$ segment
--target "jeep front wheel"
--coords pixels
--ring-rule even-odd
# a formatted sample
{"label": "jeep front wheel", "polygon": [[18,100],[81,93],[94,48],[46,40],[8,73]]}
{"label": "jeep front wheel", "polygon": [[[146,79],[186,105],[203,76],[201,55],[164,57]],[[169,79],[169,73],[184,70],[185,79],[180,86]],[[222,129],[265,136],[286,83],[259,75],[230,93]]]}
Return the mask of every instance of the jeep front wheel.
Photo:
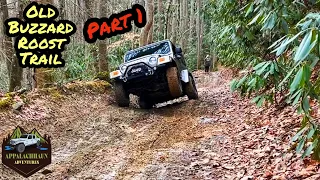
{"label": "jeep front wheel", "polygon": [[19,153],[23,153],[25,150],[25,145],[23,144],[19,144],[15,146],[16,151]]}
{"label": "jeep front wheel", "polygon": [[198,94],[194,79],[193,78],[190,74],[189,77],[189,81],[186,85],[185,88],[185,92],[189,99],[198,99]]}
{"label": "jeep front wheel", "polygon": [[167,69],[166,73],[168,84],[169,90],[172,97],[176,98],[181,96],[183,92],[182,87],[182,85],[179,76],[178,71],[176,67],[171,67]]}
{"label": "jeep front wheel", "polygon": [[126,91],[123,86],[123,83],[119,82],[116,82],[114,87],[115,93],[116,103],[117,101],[118,106],[123,107],[128,107],[130,102],[129,95]]}

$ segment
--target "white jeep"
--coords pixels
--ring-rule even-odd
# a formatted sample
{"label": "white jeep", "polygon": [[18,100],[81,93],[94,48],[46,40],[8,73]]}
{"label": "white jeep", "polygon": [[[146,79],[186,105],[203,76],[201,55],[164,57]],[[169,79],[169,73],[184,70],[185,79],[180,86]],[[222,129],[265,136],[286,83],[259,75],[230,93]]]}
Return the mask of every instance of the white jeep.
{"label": "white jeep", "polygon": [[39,146],[40,144],[40,138],[38,138],[33,134],[24,134],[20,136],[20,138],[15,139],[11,139],[10,141],[10,145],[13,146],[13,147],[17,152],[22,153],[25,151],[25,147],[35,145]]}
{"label": "white jeep", "polygon": [[124,58],[124,62],[119,66],[117,70],[110,73],[110,78],[114,80],[114,88],[116,101],[120,107],[128,107],[130,102],[129,93],[139,97],[139,104],[142,109],[151,109],[155,104],[175,99],[187,95],[189,99],[198,99],[198,94],[195,82],[191,72],[188,70],[187,65],[180,47],[176,47],[170,40],[165,40],[147,45],[127,52]]}

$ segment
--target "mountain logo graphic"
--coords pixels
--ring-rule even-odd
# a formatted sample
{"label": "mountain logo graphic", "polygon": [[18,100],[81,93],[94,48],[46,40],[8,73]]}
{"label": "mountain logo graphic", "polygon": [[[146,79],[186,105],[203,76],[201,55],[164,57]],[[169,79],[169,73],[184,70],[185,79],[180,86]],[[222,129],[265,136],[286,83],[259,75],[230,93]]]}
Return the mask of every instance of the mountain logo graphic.
{"label": "mountain logo graphic", "polygon": [[51,154],[52,156],[51,147],[51,141],[49,135],[41,136],[40,133],[35,129],[34,129],[28,133],[22,127],[17,127],[13,132],[3,139],[2,150],[2,163],[6,166],[14,170],[21,175],[25,177],[29,177],[38,171],[51,163]]}

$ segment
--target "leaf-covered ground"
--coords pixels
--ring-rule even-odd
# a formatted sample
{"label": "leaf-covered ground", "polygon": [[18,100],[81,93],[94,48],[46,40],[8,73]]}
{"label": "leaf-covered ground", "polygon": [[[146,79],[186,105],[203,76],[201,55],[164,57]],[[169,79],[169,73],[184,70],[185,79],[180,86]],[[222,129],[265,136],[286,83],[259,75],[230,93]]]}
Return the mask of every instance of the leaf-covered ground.
{"label": "leaf-covered ground", "polygon": [[[30,102],[23,107],[20,113],[6,111],[0,112],[0,138],[4,137],[14,129],[17,124],[28,130],[36,127],[40,133],[52,135],[53,152],[52,164],[28,179],[301,179],[305,178],[314,179],[320,178],[317,163],[309,159],[304,160],[287,150],[291,147],[290,140],[299,127],[299,118],[294,109],[286,108],[279,111],[273,107],[258,108],[247,99],[242,99],[238,95],[230,93],[229,86],[232,72],[228,69],[208,74],[201,72],[194,72],[201,100],[195,101],[186,101],[186,97],[167,104],[160,104],[158,108],[147,110],[138,109],[134,100],[130,108],[119,108],[115,104],[110,91],[102,94],[91,91],[84,91],[73,93],[67,92],[34,93],[29,97]],[[12,179],[20,177],[11,170],[1,164],[0,169],[0,179]]]}

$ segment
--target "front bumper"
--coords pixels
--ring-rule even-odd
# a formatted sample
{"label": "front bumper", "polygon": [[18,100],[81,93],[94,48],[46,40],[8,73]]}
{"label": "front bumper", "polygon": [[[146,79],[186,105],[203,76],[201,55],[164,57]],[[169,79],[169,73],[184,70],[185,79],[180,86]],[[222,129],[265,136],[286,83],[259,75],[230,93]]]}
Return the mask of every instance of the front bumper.
{"label": "front bumper", "polygon": [[125,82],[141,78],[143,79],[149,77],[153,76],[158,70],[165,66],[165,64],[159,65],[155,67],[152,67],[142,62],[127,67],[126,71],[118,77],[117,77],[113,79],[119,80]]}
{"label": "front bumper", "polygon": [[154,73],[157,68],[155,67],[153,68],[146,64],[142,62],[140,63],[139,63],[128,66],[123,76],[119,77],[125,82],[129,80],[130,80],[147,76],[150,76],[154,74]]}
{"label": "front bumper", "polygon": [[[169,63],[173,60],[170,54],[166,56],[159,56],[157,60],[156,64],[150,64],[150,57],[152,58],[153,56],[144,57],[139,59],[124,63],[119,66],[119,70],[114,71],[110,73],[110,79],[114,79],[118,80],[120,79],[124,81],[125,82],[128,80],[138,78],[140,77],[153,75],[157,69],[162,67]],[[125,72],[122,71],[122,69],[125,69]]]}

